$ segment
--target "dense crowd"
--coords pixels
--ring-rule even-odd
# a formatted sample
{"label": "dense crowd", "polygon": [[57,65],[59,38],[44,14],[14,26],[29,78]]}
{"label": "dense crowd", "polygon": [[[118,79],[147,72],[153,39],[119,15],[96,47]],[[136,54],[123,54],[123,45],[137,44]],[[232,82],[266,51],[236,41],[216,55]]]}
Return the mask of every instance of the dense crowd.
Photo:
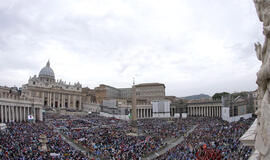
{"label": "dense crowd", "polygon": [[[140,159],[156,151],[165,146],[168,141],[184,136],[184,140],[178,145],[156,159],[183,159],[190,160],[195,159],[199,160],[218,159],[232,160],[235,159],[248,159],[251,153],[251,148],[242,146],[239,139],[255,119],[241,120],[237,122],[229,123],[217,118],[201,117],[182,119],[175,118],[173,119],[145,119],[137,121],[138,135],[134,136],[130,135],[132,128],[129,122],[113,118],[106,118],[95,115],[75,116],[70,116],[55,114],[46,115],[46,122],[28,123],[8,123],[6,131],[0,131],[0,159],[59,159],[80,159],[84,160],[89,159],[79,151],[77,151],[64,141],[60,134],[54,130],[60,130],[64,136],[78,145],[84,148],[96,159]],[[41,151],[40,135],[46,135],[48,141],[47,145],[48,151]],[[189,135],[186,134],[190,129],[196,127]]]}
{"label": "dense crowd", "polygon": [[186,137],[182,143],[171,149],[166,153],[158,157],[158,159],[169,159],[167,160],[176,159],[184,159],[188,160],[195,159],[203,159],[207,160],[214,159],[220,159],[231,160],[240,159],[244,160],[249,158],[252,151],[252,148],[241,145],[239,139],[247,130],[250,126],[254,120],[253,118],[248,119],[230,123],[223,121],[220,119],[215,118],[210,119],[204,118],[204,120],[197,123],[198,125],[194,131]]}
{"label": "dense crowd", "polygon": [[146,119],[138,121],[138,129],[139,131],[138,136],[133,136],[129,135],[132,129],[128,122],[120,120],[113,118],[108,118],[97,116],[87,116],[80,119],[70,117],[66,117],[66,120],[63,120],[63,117],[59,119],[56,117],[51,117],[51,123],[62,130],[63,134],[83,146],[89,149],[91,154],[97,157],[108,159],[116,158],[117,159],[137,159],[142,157],[150,153],[159,149],[165,145],[167,140],[172,138],[176,138],[182,136],[192,126],[189,124],[175,119],[171,121],[167,119]]}
{"label": "dense crowd", "polygon": [[[8,123],[7,129],[4,131],[0,131],[0,160],[17,159],[35,159],[40,160],[45,159],[43,160],[52,159],[81,159],[85,160],[88,158],[83,158],[84,156],[82,153],[75,150],[67,143],[51,128],[46,125],[42,122],[35,123]],[[39,140],[41,135],[46,135],[48,143],[47,144],[47,151],[41,151],[40,149],[42,145]]]}

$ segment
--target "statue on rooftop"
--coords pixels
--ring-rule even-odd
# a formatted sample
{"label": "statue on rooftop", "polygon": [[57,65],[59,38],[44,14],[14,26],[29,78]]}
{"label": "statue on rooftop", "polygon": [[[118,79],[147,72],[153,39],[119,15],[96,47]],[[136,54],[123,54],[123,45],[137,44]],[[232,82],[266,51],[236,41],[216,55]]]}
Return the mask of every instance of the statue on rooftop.
{"label": "statue on rooftop", "polygon": [[261,160],[270,160],[270,39],[269,41],[270,35],[270,0],[254,0],[254,1],[258,16],[261,22],[263,22],[263,32],[265,39],[263,46],[259,43],[255,43],[255,49],[257,57],[262,63],[260,69],[257,73],[257,79],[256,83],[258,84],[258,93],[259,105],[258,109],[256,113],[258,117],[257,131],[256,136],[255,147],[258,152],[259,150]]}

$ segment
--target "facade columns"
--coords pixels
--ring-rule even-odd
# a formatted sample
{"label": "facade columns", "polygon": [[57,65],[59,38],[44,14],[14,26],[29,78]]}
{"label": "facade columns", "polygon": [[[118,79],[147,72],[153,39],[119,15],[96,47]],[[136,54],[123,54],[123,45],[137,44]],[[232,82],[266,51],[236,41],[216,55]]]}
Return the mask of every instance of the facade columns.
{"label": "facade columns", "polygon": [[62,100],[60,98],[61,94],[59,92],[58,95],[58,99],[57,106],[59,110],[61,102],[60,100]]}
{"label": "facade columns", "polygon": [[[42,105],[43,104],[44,106],[45,99],[44,92],[41,92]],[[47,101],[47,103],[48,103],[48,102]]]}
{"label": "facade columns", "polygon": [[55,106],[56,96],[55,98],[56,94],[57,93],[53,93],[53,108],[57,107]]}
{"label": "facade columns", "polygon": [[47,102],[49,107],[51,107],[51,101],[50,103],[51,99],[50,92],[48,92],[48,102]]}
{"label": "facade columns", "polygon": [[68,108],[70,108],[70,95],[68,95]]}
{"label": "facade columns", "polygon": [[82,110],[82,96],[80,96],[79,99],[79,110]]}
{"label": "facade columns", "polygon": [[61,108],[64,108],[64,96],[65,95],[61,94]]}

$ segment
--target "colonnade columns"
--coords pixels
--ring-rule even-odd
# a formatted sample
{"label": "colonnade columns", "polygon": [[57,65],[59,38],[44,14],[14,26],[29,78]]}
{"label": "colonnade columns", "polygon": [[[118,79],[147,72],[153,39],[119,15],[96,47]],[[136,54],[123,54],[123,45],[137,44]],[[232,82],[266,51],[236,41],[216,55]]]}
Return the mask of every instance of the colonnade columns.
{"label": "colonnade columns", "polygon": [[4,109],[5,113],[4,112],[5,115],[5,120],[6,124],[8,120],[7,117],[7,106],[4,106],[5,110]]}
{"label": "colonnade columns", "polygon": [[220,117],[219,106],[218,107],[218,112],[217,110],[218,114],[218,117]]}
{"label": "colonnade columns", "polygon": [[3,110],[3,106],[1,104],[0,107],[1,113],[0,113],[1,115],[1,119],[0,119],[3,124],[4,121],[4,116],[3,112],[4,114]]}
{"label": "colonnade columns", "polygon": [[12,105],[11,110],[12,115],[11,116],[12,122],[15,122],[15,116],[14,109],[14,105],[13,107]]}
{"label": "colonnade columns", "polygon": [[11,122],[11,106],[8,106],[8,122]]}
{"label": "colonnade columns", "polygon": [[20,122],[24,121],[23,120],[23,111],[22,107],[19,107],[20,109],[19,108],[20,112]]}
{"label": "colonnade columns", "polygon": [[218,117],[220,117],[220,107],[218,105]]}
{"label": "colonnade columns", "polygon": [[145,117],[148,117],[147,110],[148,109],[144,109],[145,113]]}

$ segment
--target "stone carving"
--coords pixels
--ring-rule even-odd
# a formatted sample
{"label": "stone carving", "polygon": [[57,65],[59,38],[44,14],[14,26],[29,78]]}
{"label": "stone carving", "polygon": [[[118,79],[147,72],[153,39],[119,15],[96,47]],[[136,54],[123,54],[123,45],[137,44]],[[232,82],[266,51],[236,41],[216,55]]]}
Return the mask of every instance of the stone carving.
{"label": "stone carving", "polygon": [[257,57],[262,63],[260,69],[257,73],[257,79],[256,83],[258,84],[258,91],[259,107],[256,113],[258,115],[258,119],[256,139],[255,144],[256,150],[258,150],[260,154],[260,160],[270,160],[270,47],[270,39],[269,41],[270,35],[270,0],[254,0],[254,1],[258,16],[261,22],[263,22],[263,33],[265,36],[265,40],[263,46],[259,43],[255,43],[255,49]]}

